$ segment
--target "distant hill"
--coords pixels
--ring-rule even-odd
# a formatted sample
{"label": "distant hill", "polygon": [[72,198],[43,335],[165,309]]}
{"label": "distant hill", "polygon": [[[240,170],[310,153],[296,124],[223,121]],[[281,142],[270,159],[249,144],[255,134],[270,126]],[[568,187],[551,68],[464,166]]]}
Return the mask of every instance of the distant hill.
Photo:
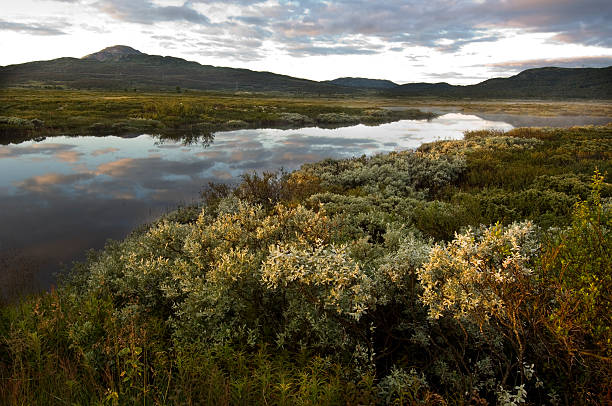
{"label": "distant hill", "polygon": [[104,89],[121,90],[125,89],[154,90],[174,90],[177,86],[183,89],[232,91],[271,91],[318,94],[353,93],[356,89],[266,72],[259,72],[248,70],[204,65],[179,58],[145,54],[126,46],[114,46],[86,56],[80,59],[74,58],[62,58],[46,61],[40,61],[0,67],[0,87],[23,85],[46,85],[65,86],[78,89]]}
{"label": "distant hill", "polygon": [[445,83],[430,84],[426,83],[413,83],[401,85],[385,92],[387,95],[416,97],[429,96],[461,98],[575,98],[612,99],[612,66],[604,68],[565,68],[549,67],[530,69],[508,78],[493,78],[474,85],[462,86],[456,86]]}
{"label": "distant hill", "polygon": [[116,45],[117,46],[108,47],[98,52],[87,55],[81,59],[91,59],[104,62],[105,61],[118,61],[126,58],[131,55],[144,55],[143,53],[135,49],[128,46]]}
{"label": "distant hill", "polygon": [[320,82],[271,73],[199,64],[179,58],[145,54],[131,47],[118,45],[104,49],[81,58],[61,58],[48,61],[40,61],[0,67],[0,87],[17,86],[62,86],[79,89],[137,90],[164,91],[182,89],[225,91],[277,92],[301,94],[378,94],[391,97],[503,98],[573,98],[612,99],[612,67],[602,68],[561,68],[549,67],[526,70],[512,77],[490,79],[474,85],[456,86],[445,83],[411,83],[402,85],[386,80],[345,77],[330,81]]}
{"label": "distant hill", "polygon": [[394,88],[399,86],[398,84],[388,80],[374,79],[361,78],[351,77],[344,77],[328,81],[323,82],[325,83],[329,83],[341,86],[352,87],[366,89],[387,89]]}

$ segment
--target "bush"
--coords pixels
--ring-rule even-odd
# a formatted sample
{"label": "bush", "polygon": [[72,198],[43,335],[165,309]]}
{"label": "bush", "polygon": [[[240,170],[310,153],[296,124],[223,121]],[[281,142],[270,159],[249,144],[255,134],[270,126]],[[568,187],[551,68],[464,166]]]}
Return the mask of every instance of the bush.
{"label": "bush", "polygon": [[[607,165],[609,129],[577,129],[472,133],[465,141],[432,144],[417,151],[310,164],[293,173],[246,174],[238,186],[211,185],[202,204],[181,208],[119,242],[109,242],[103,251],[90,254],[87,263],[77,264],[60,290],[0,308],[0,403],[13,404],[146,404],[193,403],[316,404],[320,403],[501,404],[540,403],[607,404],[611,382],[611,359],[610,189],[598,171],[589,183],[586,173],[596,164]],[[186,114],[205,114],[208,107],[184,106]]]}
{"label": "bush", "polygon": [[558,346],[565,355],[559,358],[565,361],[558,366],[563,369],[564,379],[576,383],[572,390],[583,396],[593,393],[602,404],[609,395],[608,389],[612,383],[612,297],[612,226],[612,207],[609,201],[602,200],[600,195],[604,177],[597,171],[592,177],[592,191],[589,199],[576,203],[572,216],[571,225],[550,238],[542,255],[541,276],[543,281],[550,289],[549,315],[547,325]]}

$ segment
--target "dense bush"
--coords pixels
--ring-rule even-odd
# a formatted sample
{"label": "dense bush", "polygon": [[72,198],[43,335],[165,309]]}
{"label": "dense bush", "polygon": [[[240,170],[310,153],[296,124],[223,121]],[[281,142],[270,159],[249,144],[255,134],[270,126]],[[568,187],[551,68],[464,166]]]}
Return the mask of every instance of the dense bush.
{"label": "dense bush", "polygon": [[468,133],[466,140],[434,143],[415,151],[310,164],[293,173],[246,174],[238,186],[212,185],[204,194],[203,205],[181,208],[119,242],[112,242],[75,267],[60,289],[0,309],[0,402],[8,404],[214,404],[605,404],[610,401],[612,341],[611,318],[612,310],[610,186],[594,166],[608,167],[611,128]]}

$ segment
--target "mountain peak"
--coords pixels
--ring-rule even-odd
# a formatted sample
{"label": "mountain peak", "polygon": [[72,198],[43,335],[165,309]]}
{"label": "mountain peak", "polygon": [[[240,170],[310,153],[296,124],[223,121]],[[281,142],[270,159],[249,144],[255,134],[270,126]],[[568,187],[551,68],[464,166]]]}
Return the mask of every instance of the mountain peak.
{"label": "mountain peak", "polygon": [[117,45],[105,48],[100,51],[85,56],[81,59],[94,59],[100,61],[116,61],[124,58],[131,55],[143,55],[143,53],[131,47],[123,45]]}

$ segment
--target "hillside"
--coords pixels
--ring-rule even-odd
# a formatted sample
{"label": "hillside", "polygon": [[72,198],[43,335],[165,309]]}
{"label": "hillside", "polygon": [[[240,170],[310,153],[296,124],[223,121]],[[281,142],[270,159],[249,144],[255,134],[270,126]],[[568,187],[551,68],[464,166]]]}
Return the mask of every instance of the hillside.
{"label": "hillside", "polygon": [[612,66],[604,68],[563,68],[549,67],[530,69],[508,78],[493,78],[474,85],[462,86],[454,86],[447,83],[413,83],[405,84],[384,93],[391,96],[406,96],[415,97],[430,96],[464,98],[575,98],[612,99]]}
{"label": "hillside", "polygon": [[114,46],[108,47],[100,51],[85,56],[81,59],[97,60],[102,62],[107,61],[118,61],[126,58],[131,55],[144,55],[143,53],[135,49],[128,46],[116,45],[118,46]]}
{"label": "hillside", "polygon": [[206,65],[169,56],[148,55],[127,46],[113,46],[81,58],[60,58],[48,61],[39,61],[0,67],[0,87],[20,86],[37,87],[64,87],[81,89],[172,91],[183,89],[222,91],[275,92],[316,95],[373,93],[389,97],[505,98],[538,98],[543,99],[562,98],[612,99],[612,67],[602,68],[560,68],[548,67],[527,70],[509,78],[493,78],[474,85],[456,86],[445,83],[411,83],[402,85],[386,80],[346,77],[320,82],[267,72]]}
{"label": "hillside", "polygon": [[366,89],[390,89],[400,86],[393,82],[388,80],[374,79],[361,78],[349,77],[344,77],[328,81],[322,82],[341,86],[352,87]]}
{"label": "hillside", "polygon": [[48,61],[40,61],[8,66],[0,68],[0,87],[34,84],[41,84],[82,89],[133,90],[175,90],[177,86],[182,89],[245,91],[274,91],[298,93],[324,93],[328,94],[352,92],[352,89],[268,72],[259,72],[248,70],[204,65],[179,58],[145,54],[126,46],[114,46],[80,59],[74,58],[61,58]]}

